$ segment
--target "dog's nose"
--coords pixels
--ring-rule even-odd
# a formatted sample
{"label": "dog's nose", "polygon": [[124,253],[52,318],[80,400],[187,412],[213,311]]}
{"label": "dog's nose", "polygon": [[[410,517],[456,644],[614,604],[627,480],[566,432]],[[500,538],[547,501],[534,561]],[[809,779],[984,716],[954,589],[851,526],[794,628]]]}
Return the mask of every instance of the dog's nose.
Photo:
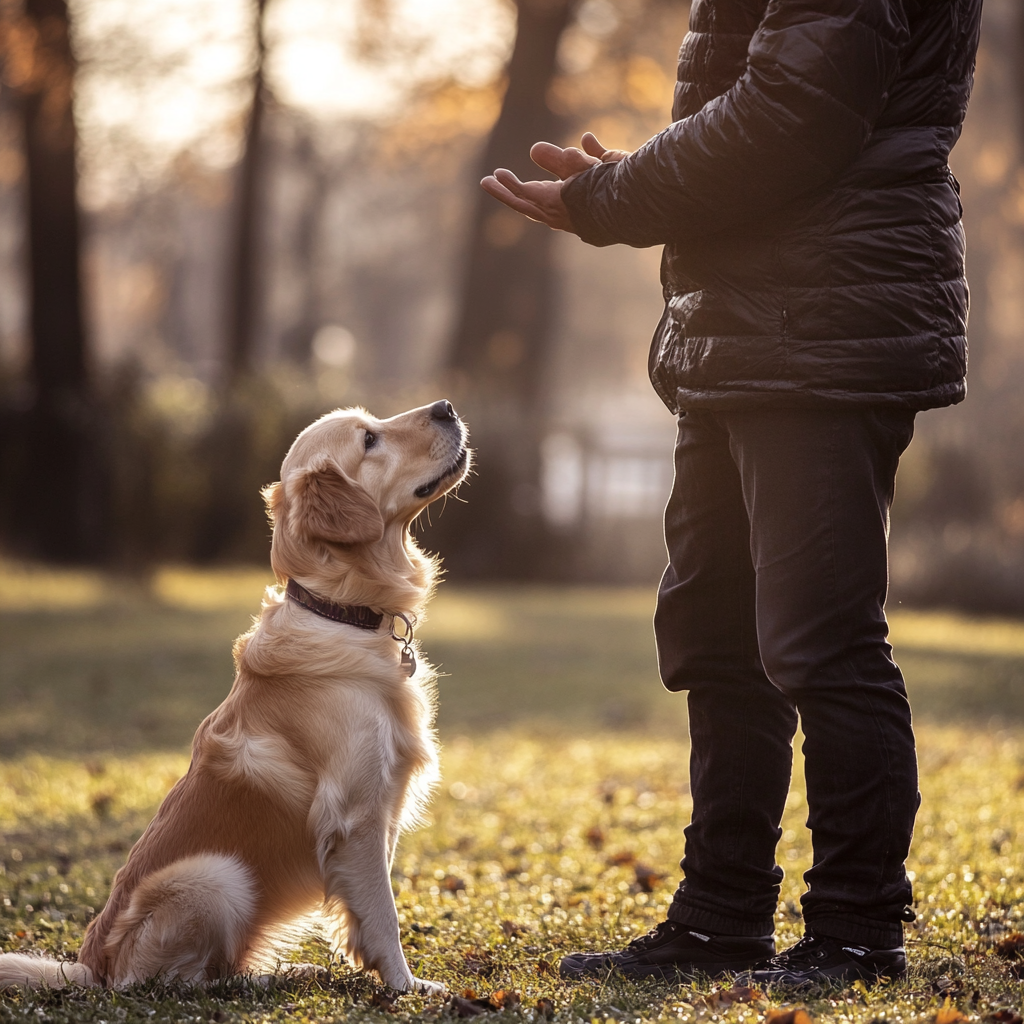
{"label": "dog's nose", "polygon": [[431,418],[440,421],[451,421],[459,419],[450,401],[442,400],[432,404],[430,412]]}

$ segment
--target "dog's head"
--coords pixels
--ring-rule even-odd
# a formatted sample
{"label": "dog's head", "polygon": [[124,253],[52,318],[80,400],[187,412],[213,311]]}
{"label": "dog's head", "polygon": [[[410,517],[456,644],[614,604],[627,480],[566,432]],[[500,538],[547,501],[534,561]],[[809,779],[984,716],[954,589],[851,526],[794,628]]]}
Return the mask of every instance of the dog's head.
{"label": "dog's head", "polygon": [[449,402],[441,401],[381,421],[360,408],[329,413],[301,432],[284,459],[280,480],[263,491],[274,527],[272,562],[277,576],[309,576],[313,566],[323,570],[331,562],[368,565],[392,559],[407,547],[407,527],[426,506],[458,484],[468,473],[471,458],[466,429]]}

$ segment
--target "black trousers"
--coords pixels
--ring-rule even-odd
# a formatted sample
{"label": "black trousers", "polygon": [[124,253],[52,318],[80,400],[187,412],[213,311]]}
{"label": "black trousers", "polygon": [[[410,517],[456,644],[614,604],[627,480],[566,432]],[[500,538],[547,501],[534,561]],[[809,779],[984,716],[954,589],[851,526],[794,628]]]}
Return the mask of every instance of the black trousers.
{"label": "black trousers", "polygon": [[888,518],[898,460],[912,438],[914,413],[880,406],[686,413],[679,420],[673,492],[665,516],[670,562],[660,588],[655,627],[662,679],[668,690],[688,690],[693,814],[685,833],[684,877],[668,916],[685,924],[732,935],[771,934],[782,872],[774,857],[792,772],[792,743],[799,717],[803,730],[809,826],[813,836],[813,865],[805,876],[804,917],[808,931],[878,948],[898,947],[912,891],[904,868],[919,800],[915,746],[906,688],[887,641],[886,616]]}

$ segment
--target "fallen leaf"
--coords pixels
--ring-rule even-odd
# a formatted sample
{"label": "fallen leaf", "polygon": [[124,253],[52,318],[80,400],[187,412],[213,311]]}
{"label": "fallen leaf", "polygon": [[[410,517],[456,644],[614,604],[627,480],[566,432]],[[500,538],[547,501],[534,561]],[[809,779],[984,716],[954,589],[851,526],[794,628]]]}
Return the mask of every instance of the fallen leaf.
{"label": "fallen leaf", "polygon": [[371,996],[369,1000],[370,1005],[384,1012],[394,1012],[394,1007],[397,996],[381,991],[375,991]]}
{"label": "fallen leaf", "polygon": [[610,855],[607,860],[608,866],[623,866],[633,864],[636,860],[636,854],[632,851],[620,851]]}
{"label": "fallen leaf", "polygon": [[727,990],[718,988],[706,997],[705,1001],[708,1007],[713,1010],[719,1010],[737,1004],[750,1002],[763,999],[763,992],[748,986],[737,985]]}
{"label": "fallen leaf", "polygon": [[653,869],[641,863],[635,863],[634,869],[637,885],[641,891],[648,893],[654,892],[654,886],[666,876],[657,872]]}
{"label": "fallen leaf", "polygon": [[114,797],[109,793],[101,793],[94,796],[91,802],[91,809],[98,818],[103,819],[108,817],[112,806]]}
{"label": "fallen leaf", "polygon": [[998,1024],[1024,1024],[1024,1018],[1019,1014],[1013,1010],[1008,1008],[1002,1008],[987,1016],[984,1020]]}
{"label": "fallen leaf", "polygon": [[469,974],[486,977],[495,973],[498,967],[493,956],[488,950],[470,952],[465,955],[464,970]]}
{"label": "fallen leaf", "polygon": [[490,1007],[478,1005],[478,1001],[466,999],[456,995],[452,995],[447,1004],[450,1011],[455,1015],[463,1018],[479,1016],[489,1012]]}
{"label": "fallen leaf", "polygon": [[521,1004],[521,999],[519,993],[514,990],[496,990],[490,997],[490,1003],[497,1009],[514,1009]]}
{"label": "fallen leaf", "polygon": [[596,850],[601,850],[605,842],[605,833],[601,827],[596,825],[587,830],[585,837],[589,845]]}
{"label": "fallen leaf", "polygon": [[1002,958],[1008,960],[1019,960],[1024,959],[1024,933],[1016,932],[1011,934],[999,942],[995,944],[994,949],[997,955]]}
{"label": "fallen leaf", "polygon": [[951,999],[947,996],[942,1007],[938,1010],[933,1019],[934,1024],[955,1024],[960,1021],[966,1020],[968,1018],[951,1004]]}
{"label": "fallen leaf", "polygon": [[769,1011],[765,1019],[765,1024],[812,1024],[813,1018],[805,1008],[797,1008],[788,1011],[779,1009]]}

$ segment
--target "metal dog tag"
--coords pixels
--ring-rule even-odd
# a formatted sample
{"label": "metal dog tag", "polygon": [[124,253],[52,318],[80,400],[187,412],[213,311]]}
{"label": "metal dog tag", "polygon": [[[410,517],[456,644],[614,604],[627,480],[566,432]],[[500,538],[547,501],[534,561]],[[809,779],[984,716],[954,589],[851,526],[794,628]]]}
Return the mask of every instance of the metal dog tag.
{"label": "metal dog tag", "polygon": [[417,666],[415,655],[411,647],[404,647],[401,653],[401,665],[406,671],[409,677],[413,676],[416,670]]}

